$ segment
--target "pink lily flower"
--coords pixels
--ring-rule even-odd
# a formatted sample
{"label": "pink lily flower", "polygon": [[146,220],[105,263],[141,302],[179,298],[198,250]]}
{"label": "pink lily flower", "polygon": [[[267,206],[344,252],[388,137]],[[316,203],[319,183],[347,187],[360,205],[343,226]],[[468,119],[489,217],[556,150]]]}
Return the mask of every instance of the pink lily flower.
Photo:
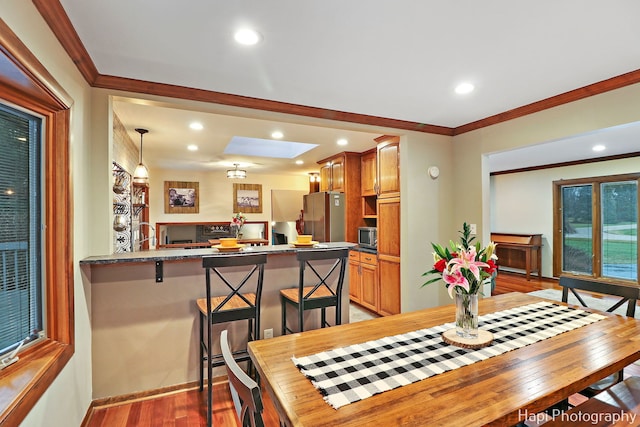
{"label": "pink lily flower", "polygon": [[460,286],[468,292],[469,290],[469,282],[462,274],[459,270],[455,270],[450,272],[446,268],[443,272],[443,279],[448,285],[448,291],[451,298],[453,298],[453,291],[456,286]]}
{"label": "pink lily flower", "polygon": [[476,280],[480,281],[480,267],[490,267],[486,262],[475,261],[476,255],[476,251],[475,247],[471,247],[466,251],[460,251],[459,256],[450,260],[448,264],[452,273],[461,269],[467,269],[472,272]]}

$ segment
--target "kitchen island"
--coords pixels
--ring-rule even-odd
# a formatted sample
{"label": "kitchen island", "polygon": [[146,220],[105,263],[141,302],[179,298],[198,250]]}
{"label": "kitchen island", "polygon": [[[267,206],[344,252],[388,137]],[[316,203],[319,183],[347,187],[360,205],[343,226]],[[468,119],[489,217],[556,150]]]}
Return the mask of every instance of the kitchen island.
{"label": "kitchen island", "polygon": [[[200,249],[168,249],[122,253],[100,256],[91,256],[80,261],[86,292],[91,297],[90,311],[92,335],[93,399],[98,399],[182,386],[197,383],[199,364],[198,357],[198,318],[195,300],[205,295],[205,280],[201,257],[227,255],[212,248]],[[261,311],[261,330],[272,329],[275,337],[281,334],[279,290],[297,286],[298,272],[297,252],[303,250],[287,245],[245,247],[241,253],[267,253]],[[233,345],[241,347],[246,339],[247,330],[246,321],[214,326],[214,338],[224,328],[229,327]],[[343,301],[342,318],[345,324],[349,318],[349,282],[347,271],[342,294]],[[317,327],[319,323],[319,312],[305,313],[305,328]],[[335,242],[321,244],[316,249],[354,247],[354,243]],[[222,284],[217,283],[211,288],[214,295],[227,294]],[[224,368],[216,368],[213,377],[224,375]]]}

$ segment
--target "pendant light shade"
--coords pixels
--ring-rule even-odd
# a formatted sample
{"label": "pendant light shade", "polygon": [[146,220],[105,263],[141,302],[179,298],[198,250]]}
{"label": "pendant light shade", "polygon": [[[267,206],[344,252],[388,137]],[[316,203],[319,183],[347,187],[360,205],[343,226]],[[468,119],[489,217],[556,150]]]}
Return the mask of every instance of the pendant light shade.
{"label": "pendant light shade", "polygon": [[234,179],[242,179],[246,178],[246,170],[239,170],[238,168],[239,164],[235,163],[234,162],[235,169],[233,169],[227,170],[227,178]]}
{"label": "pendant light shade", "polygon": [[144,134],[148,133],[148,129],[137,128],[134,130],[140,134],[140,152],[139,163],[136,167],[134,171],[133,178],[133,182],[139,184],[148,184],[149,175],[148,171],[146,167],[142,161],[143,139]]}

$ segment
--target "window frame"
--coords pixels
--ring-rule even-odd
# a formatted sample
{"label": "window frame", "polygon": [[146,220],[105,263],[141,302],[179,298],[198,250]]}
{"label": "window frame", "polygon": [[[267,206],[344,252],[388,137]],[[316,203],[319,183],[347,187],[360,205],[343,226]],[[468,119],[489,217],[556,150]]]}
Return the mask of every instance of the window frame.
{"label": "window frame", "polygon": [[[639,277],[634,280],[602,276],[602,239],[601,184],[615,182],[634,181],[638,182],[638,211],[639,217],[638,221],[640,224],[640,173],[623,174],[553,181],[553,207],[554,211],[553,220],[553,275],[558,278],[560,275],[587,276],[605,282],[615,282],[639,286]],[[562,187],[577,185],[592,185],[592,239],[594,260],[591,274],[577,274],[573,272],[566,272],[562,270],[563,242]],[[640,267],[640,239],[637,239],[637,257],[636,261]]]}
{"label": "window frame", "polygon": [[0,18],[0,91],[4,100],[43,116],[45,120],[42,131],[44,173],[43,188],[43,221],[46,226],[43,232],[44,258],[44,303],[46,338],[21,352],[19,361],[0,372],[0,402],[5,402],[0,408],[0,425],[19,425],[71,358],[74,352],[73,257],[72,202],[69,147],[71,99],[45,68]]}

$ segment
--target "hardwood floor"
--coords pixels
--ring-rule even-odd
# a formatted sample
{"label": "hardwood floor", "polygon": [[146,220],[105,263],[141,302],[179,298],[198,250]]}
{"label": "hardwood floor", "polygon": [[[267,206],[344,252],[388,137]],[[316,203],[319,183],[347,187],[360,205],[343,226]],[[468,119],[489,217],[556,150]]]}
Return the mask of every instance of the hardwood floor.
{"label": "hardwood floor", "polygon": [[[196,388],[194,389],[177,391],[147,398],[94,408],[93,412],[86,422],[85,427],[191,427],[206,427],[206,392],[201,392]],[[213,392],[213,425],[229,427],[234,426],[240,426],[237,417],[227,382],[214,383]],[[266,427],[279,426],[278,416],[268,396],[263,392],[264,411],[262,416]]]}
{"label": "hardwood floor", "polygon": [[[87,418],[84,427],[151,427],[160,426],[167,427],[206,426],[206,394],[195,389],[178,391],[136,400],[94,408],[92,413]],[[525,293],[543,289],[561,289],[556,280],[533,277],[528,282],[524,275],[501,272],[497,277],[494,295],[512,292],[521,292]],[[227,383],[222,382],[214,385],[214,399],[213,422],[214,426],[234,426],[239,425]],[[263,419],[267,427],[275,427],[279,426],[278,416],[272,403],[267,394],[263,392],[264,410]],[[633,364],[625,369],[625,376],[640,375],[640,366]],[[575,405],[587,398],[577,395],[570,397],[570,403]]]}

